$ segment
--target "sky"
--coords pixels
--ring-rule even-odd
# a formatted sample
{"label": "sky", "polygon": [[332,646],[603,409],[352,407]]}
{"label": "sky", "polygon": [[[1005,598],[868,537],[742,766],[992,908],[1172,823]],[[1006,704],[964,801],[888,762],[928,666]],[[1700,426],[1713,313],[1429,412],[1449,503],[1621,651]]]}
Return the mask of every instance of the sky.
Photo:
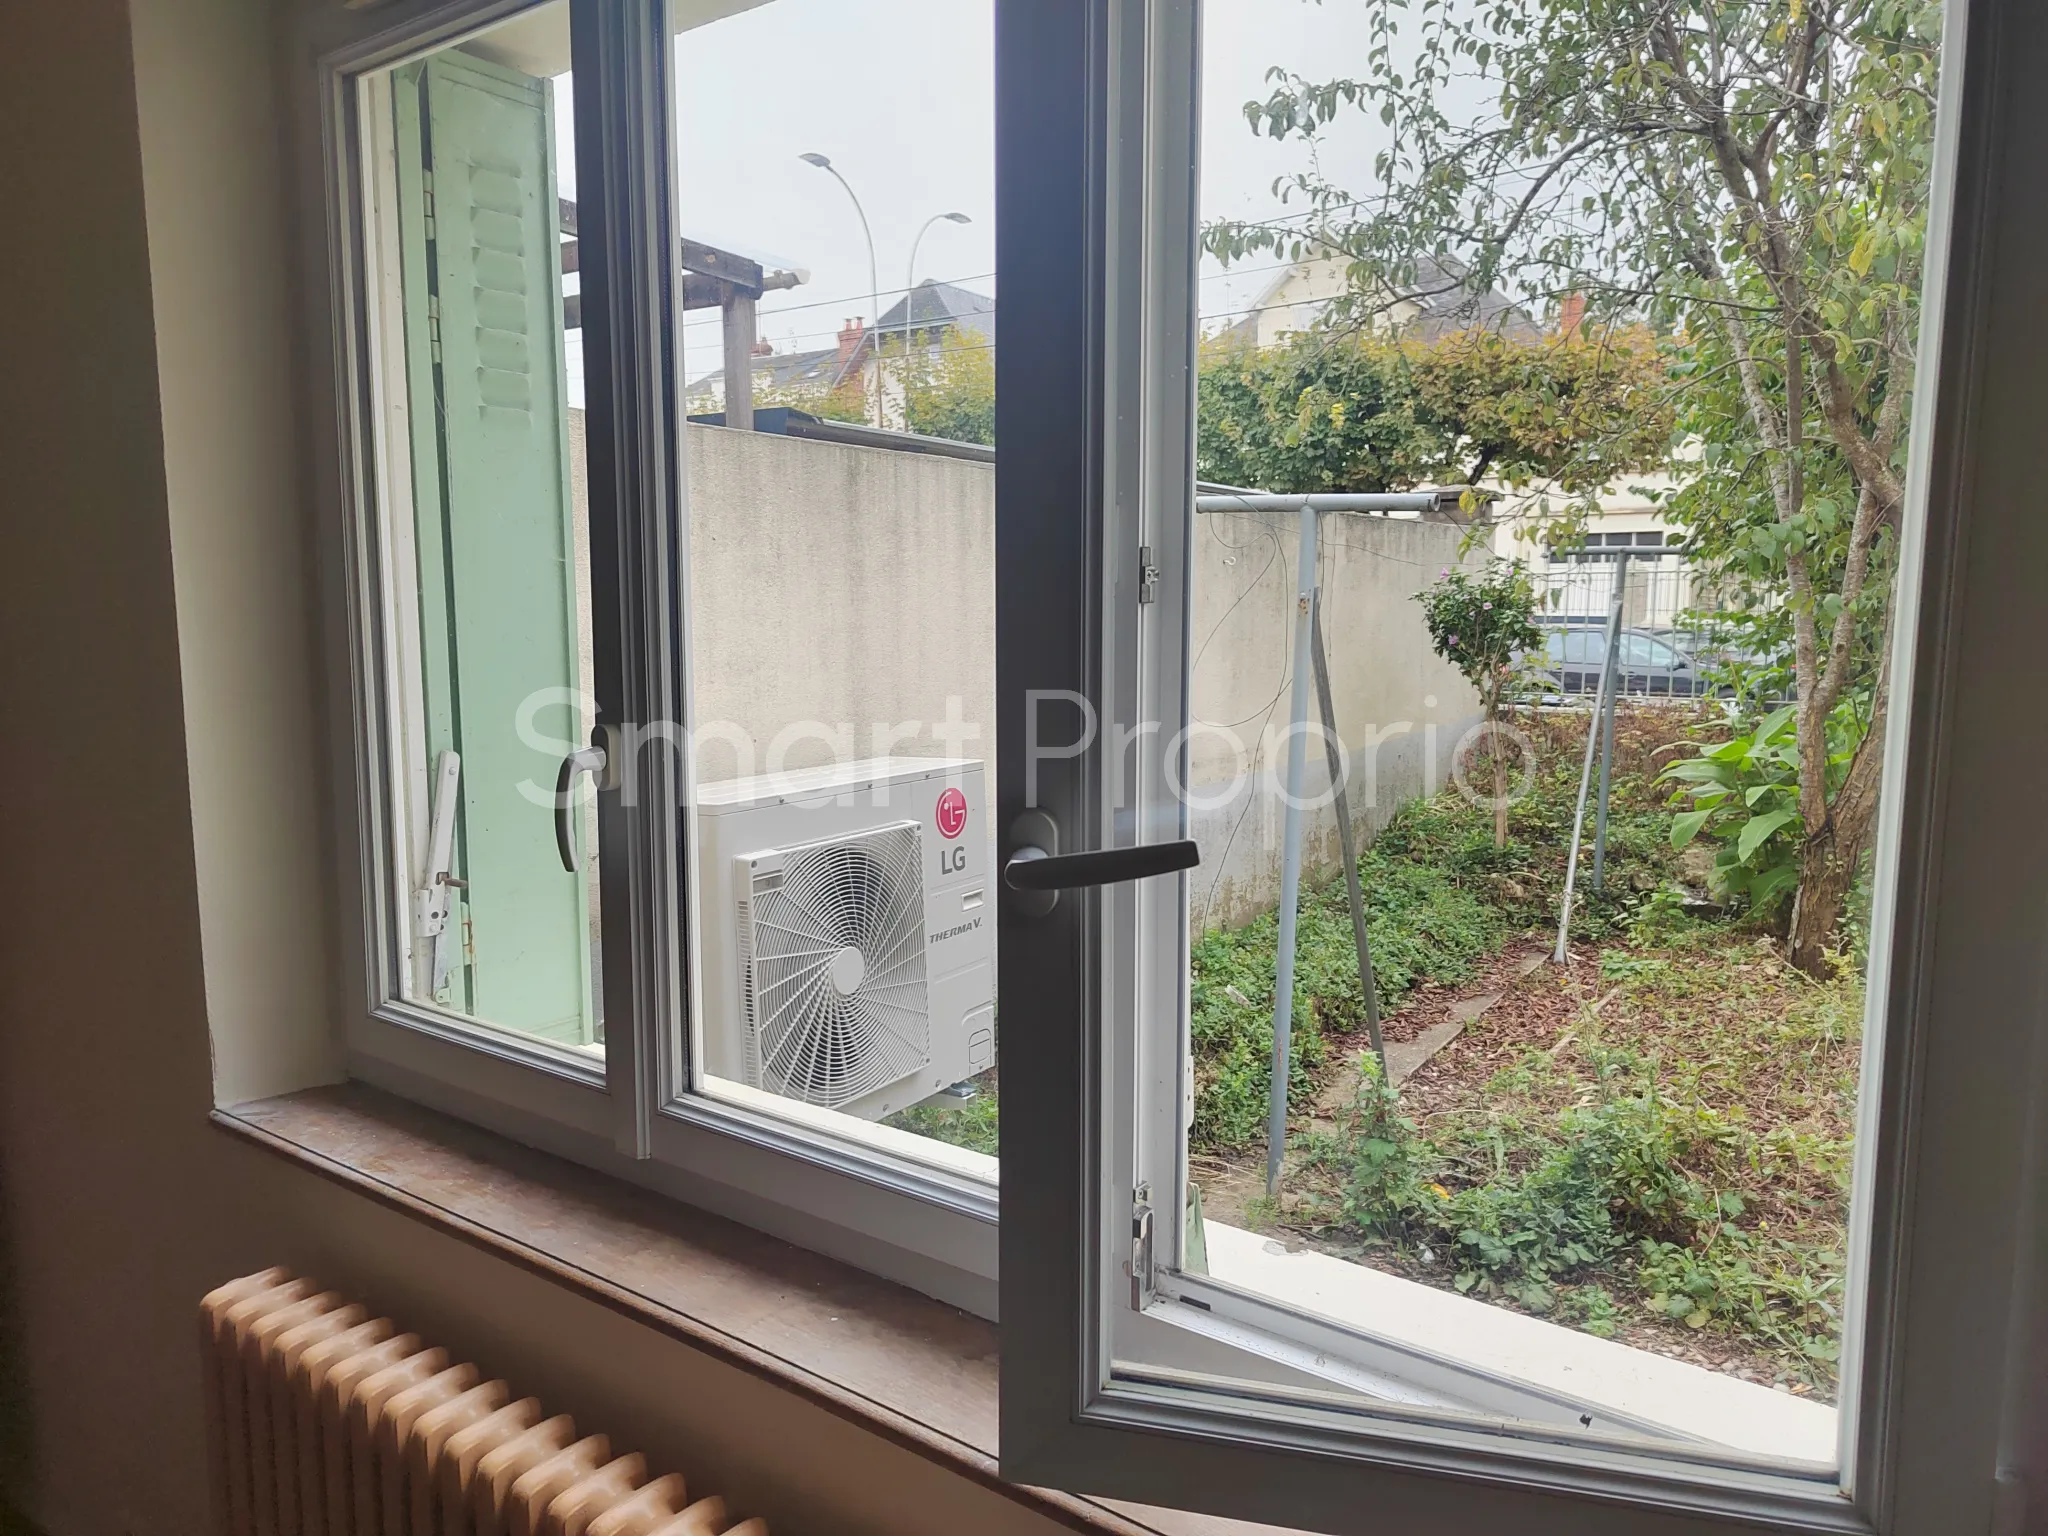
{"label": "sky", "polygon": [[[917,244],[915,281],[933,278],[994,294],[993,18],[990,0],[772,0],[766,4],[684,32],[676,38],[679,226],[684,236],[809,273],[803,286],[766,296],[760,305],[759,333],[781,352],[830,347],[846,320],[887,310],[907,285],[913,240],[933,214],[964,212],[971,223],[933,223]],[[1265,71],[1276,64],[1322,76],[1364,56],[1365,8],[1351,0],[1205,0],[1202,216],[1272,217],[1283,212],[1269,190],[1274,179],[1308,164],[1307,148],[1254,137],[1242,114],[1244,101],[1268,94]],[[1257,255],[1229,271],[1205,260],[1199,305],[1207,323],[1225,323],[1253,304],[1274,273],[1275,257]],[[1369,173],[1377,119],[1356,112],[1318,148],[1325,173],[1360,184]],[[686,378],[720,366],[719,317],[707,310],[685,320]],[[874,265],[853,200],[831,175],[800,160],[804,151],[825,154],[858,196],[872,232]],[[567,141],[571,81],[556,81],[565,189],[573,196],[573,154]]]}

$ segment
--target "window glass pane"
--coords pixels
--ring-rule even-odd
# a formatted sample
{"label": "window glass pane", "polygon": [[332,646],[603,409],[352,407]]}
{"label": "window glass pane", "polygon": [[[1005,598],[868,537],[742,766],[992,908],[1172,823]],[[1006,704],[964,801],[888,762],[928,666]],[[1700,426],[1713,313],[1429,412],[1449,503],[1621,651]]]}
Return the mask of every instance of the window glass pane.
{"label": "window glass pane", "polygon": [[576,345],[568,6],[558,3],[359,83],[374,408],[375,515],[387,727],[384,737],[400,995],[411,1002],[567,1049],[601,1052],[604,1035],[594,948],[598,917],[593,814],[586,803],[572,814],[584,867],[567,871],[555,845],[553,787],[562,756],[588,739],[592,661],[579,349]]}
{"label": "window glass pane", "polygon": [[1570,663],[1591,663],[1596,664],[1605,658],[1607,648],[1605,632],[1588,630],[1568,631],[1565,642],[1565,659]]}
{"label": "window glass pane", "polygon": [[[1852,9],[1822,65],[1790,45],[1781,23],[1728,5],[1679,6],[1677,83],[1641,74],[1634,23],[1546,0],[1437,6],[1419,23],[1393,0],[1344,7],[1214,0],[1204,10],[1198,479],[1278,493],[1396,493],[1481,479],[1498,497],[1478,523],[1400,507],[1323,513],[1303,572],[1296,512],[1201,512],[1192,534],[1190,825],[1203,859],[1190,878],[1186,1032],[1184,1168],[1139,1167],[1183,1239],[1162,1292],[1224,1309],[1252,1294],[1314,1372],[1348,1348],[1354,1388],[1379,1369],[1439,1406],[1548,1421],[1564,1395],[1595,1431],[1691,1440],[1746,1455],[1833,1462],[1843,1313],[1861,1280],[1845,1264],[1885,694],[1879,664],[1899,575],[1889,524],[1827,517],[1863,495],[1896,507],[1931,137],[1934,13]],[[1808,417],[1801,477],[1762,472],[1786,437],[1782,383],[1744,396],[1734,364],[1818,331],[1772,293],[1853,294],[1854,410]],[[1695,705],[1691,687],[1637,676],[1618,709],[1610,774],[1593,773],[1579,852],[1572,842],[1606,622],[1618,599],[1628,669],[1669,669],[1682,658],[1648,630],[1725,627],[1725,697]],[[1744,103],[1731,130],[1759,155],[1801,269],[1788,286],[1715,234],[1748,197],[1687,121],[1684,93],[1720,69],[1705,98]],[[1817,140],[1782,134],[1771,117],[1788,70],[1825,73],[1815,99],[1866,101]],[[1837,840],[1803,841],[1798,712],[1779,705],[1815,695],[1834,701],[1807,752]],[[1503,660],[1534,650],[1537,615],[1574,626],[1540,642],[1570,673],[1541,695],[1498,686]],[[1297,686],[1297,621],[1320,626],[1330,700]],[[1840,608],[1848,660],[1835,676],[1798,663]],[[1788,567],[1779,527],[1827,523],[1827,557]],[[1382,1342],[1431,1353],[1455,1371],[1429,1385]],[[1318,727],[1325,711],[1344,749],[1341,811]],[[1900,253],[1896,273],[1849,258],[1858,238]],[[1666,258],[1681,246],[1727,266],[1708,281]],[[1888,118],[1899,71],[1915,82],[1906,121]],[[1537,428],[1569,394],[1572,431]],[[1361,850],[1348,890],[1340,818]]]}
{"label": "window glass pane", "polygon": [[1672,659],[1670,652],[1649,636],[1628,633],[1622,637],[1621,660],[1625,665],[1644,668],[1669,666]]}
{"label": "window glass pane", "polygon": [[694,1088],[975,1177],[994,1178],[997,1118],[992,790],[994,662],[994,208],[992,8],[948,0],[774,0],[689,26],[674,42],[687,451],[687,617],[694,765]]}

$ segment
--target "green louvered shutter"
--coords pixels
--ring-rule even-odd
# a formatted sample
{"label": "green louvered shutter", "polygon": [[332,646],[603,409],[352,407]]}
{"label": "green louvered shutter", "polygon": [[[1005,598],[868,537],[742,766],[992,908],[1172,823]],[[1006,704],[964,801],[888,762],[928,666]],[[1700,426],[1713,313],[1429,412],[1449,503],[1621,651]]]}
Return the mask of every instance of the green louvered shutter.
{"label": "green louvered shutter", "polygon": [[521,741],[518,722],[524,707],[534,736],[565,742],[579,735],[575,705],[554,702],[536,711],[527,702],[540,690],[576,690],[579,666],[557,200],[551,153],[553,127],[550,83],[456,51],[398,72],[395,94],[410,393],[435,408],[411,413],[428,762],[450,748],[462,759],[455,873],[463,880],[464,952],[443,1001],[489,1023],[574,1044],[592,1040],[589,913],[583,879],[561,868],[547,805],[534,803],[520,785],[551,787],[558,759]]}

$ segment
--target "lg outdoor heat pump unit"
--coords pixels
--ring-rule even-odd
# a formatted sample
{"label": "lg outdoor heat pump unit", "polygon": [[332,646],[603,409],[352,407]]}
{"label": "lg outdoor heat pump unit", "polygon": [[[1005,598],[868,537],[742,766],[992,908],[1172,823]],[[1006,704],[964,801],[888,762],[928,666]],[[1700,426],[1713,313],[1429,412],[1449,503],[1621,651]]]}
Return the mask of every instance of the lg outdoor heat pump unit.
{"label": "lg outdoor heat pump unit", "polygon": [[705,1068],[711,1075],[802,1103],[873,1119],[894,1113],[990,1067],[994,1060],[993,968],[994,908],[982,765],[971,761],[889,758],[699,786],[698,811]]}

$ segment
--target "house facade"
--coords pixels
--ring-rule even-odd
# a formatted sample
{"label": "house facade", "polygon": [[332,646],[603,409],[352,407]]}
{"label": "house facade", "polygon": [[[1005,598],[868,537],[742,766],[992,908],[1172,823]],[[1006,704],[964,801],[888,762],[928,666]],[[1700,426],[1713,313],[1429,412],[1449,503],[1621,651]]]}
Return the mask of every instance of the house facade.
{"label": "house facade", "polygon": [[[995,347],[995,302],[992,297],[961,286],[927,279],[883,312],[879,324],[870,328],[860,315],[844,321],[834,347],[778,353],[765,341],[754,346],[753,396],[760,405],[790,405],[812,410],[828,401],[876,426],[907,431],[906,360],[936,364],[949,349]],[[691,414],[714,414],[724,409],[724,373],[711,371],[690,382],[685,393]]]}

